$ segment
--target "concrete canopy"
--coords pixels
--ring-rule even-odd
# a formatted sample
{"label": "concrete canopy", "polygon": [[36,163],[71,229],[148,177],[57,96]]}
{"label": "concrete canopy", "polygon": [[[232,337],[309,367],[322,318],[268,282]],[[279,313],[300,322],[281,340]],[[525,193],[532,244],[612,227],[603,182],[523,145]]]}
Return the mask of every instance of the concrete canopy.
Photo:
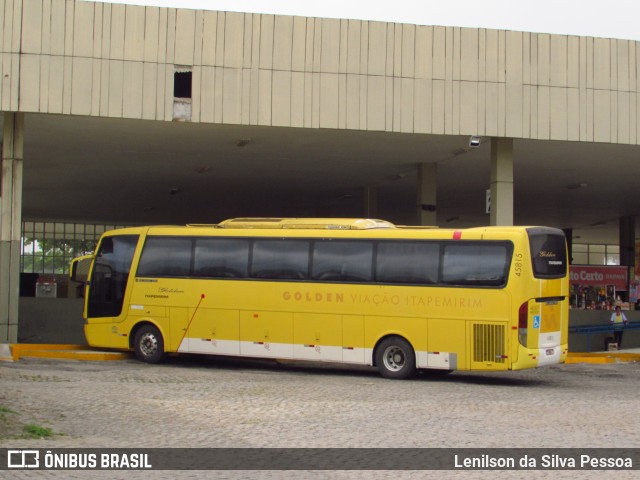
{"label": "concrete canopy", "polygon": [[[416,201],[417,163],[438,162],[438,223],[444,227],[465,227],[489,224],[485,208],[485,191],[489,185],[490,142],[483,142],[479,148],[468,149],[468,137],[334,130],[198,124],[31,114],[25,120],[24,200],[23,218],[35,220],[54,220],[124,224],[213,223],[236,216],[363,216],[363,188],[373,186],[378,188],[378,216],[403,225],[416,223]],[[637,146],[515,139],[514,143],[515,199],[515,220],[516,224],[540,224],[573,229],[576,243],[618,243],[618,217],[640,213],[640,195],[635,194],[640,171]]]}

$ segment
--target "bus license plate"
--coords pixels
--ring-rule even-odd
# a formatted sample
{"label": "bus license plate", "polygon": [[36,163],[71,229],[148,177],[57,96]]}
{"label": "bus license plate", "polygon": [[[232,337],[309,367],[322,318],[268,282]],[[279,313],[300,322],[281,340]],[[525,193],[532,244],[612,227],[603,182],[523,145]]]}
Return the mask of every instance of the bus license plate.
{"label": "bus license plate", "polygon": [[555,351],[552,347],[551,349],[546,349],[546,354],[547,356],[551,356],[554,355]]}

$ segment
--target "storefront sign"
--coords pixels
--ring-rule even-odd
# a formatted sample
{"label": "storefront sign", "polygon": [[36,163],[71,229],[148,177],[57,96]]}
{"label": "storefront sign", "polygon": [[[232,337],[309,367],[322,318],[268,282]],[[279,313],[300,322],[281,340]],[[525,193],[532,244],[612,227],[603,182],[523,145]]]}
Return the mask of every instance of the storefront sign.
{"label": "storefront sign", "polygon": [[574,285],[593,286],[599,286],[614,285],[617,290],[622,290],[626,291],[628,288],[628,267],[622,266],[578,266],[570,265],[570,283]]}

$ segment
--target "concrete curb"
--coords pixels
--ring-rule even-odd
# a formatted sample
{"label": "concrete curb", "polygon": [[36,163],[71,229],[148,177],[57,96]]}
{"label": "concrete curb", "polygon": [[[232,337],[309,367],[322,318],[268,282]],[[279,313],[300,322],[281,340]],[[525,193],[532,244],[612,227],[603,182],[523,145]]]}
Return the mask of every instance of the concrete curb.
{"label": "concrete curb", "polygon": [[11,350],[11,346],[8,344],[0,344],[0,361],[13,361],[13,358]]}
{"label": "concrete curb", "polygon": [[[93,350],[89,347],[84,345],[44,344],[4,344],[0,346],[0,360],[11,361],[16,361],[21,358],[30,357],[58,359],[68,359],[90,361],[106,361],[121,360],[131,358],[132,354],[128,352],[116,352]],[[7,348],[8,346],[9,354],[7,354]]]}
{"label": "concrete curb", "polygon": [[640,362],[640,353],[631,353],[617,352],[611,351],[613,352],[597,352],[593,353],[581,352],[570,352],[565,362],[566,364],[585,363],[601,364],[612,363]]}

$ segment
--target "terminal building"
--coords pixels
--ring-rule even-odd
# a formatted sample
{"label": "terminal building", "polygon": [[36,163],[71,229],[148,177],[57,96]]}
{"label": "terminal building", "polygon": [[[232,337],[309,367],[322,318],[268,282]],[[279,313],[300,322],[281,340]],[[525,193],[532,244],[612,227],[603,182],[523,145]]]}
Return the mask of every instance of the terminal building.
{"label": "terminal building", "polygon": [[[2,133],[2,181],[0,193],[0,342],[83,341],[76,338],[57,338],[64,331],[82,331],[81,303],[65,276],[70,258],[91,251],[102,231],[124,225],[214,223],[233,217],[377,217],[396,223],[462,228],[483,225],[547,225],[565,230],[574,263],[596,269],[617,265],[616,282],[575,284],[571,322],[607,323],[611,301],[632,306],[635,298],[636,217],[640,211],[640,48],[637,41],[497,30],[150,7],[68,0],[0,0],[0,102]],[[597,312],[580,312],[579,307],[595,308]]]}

